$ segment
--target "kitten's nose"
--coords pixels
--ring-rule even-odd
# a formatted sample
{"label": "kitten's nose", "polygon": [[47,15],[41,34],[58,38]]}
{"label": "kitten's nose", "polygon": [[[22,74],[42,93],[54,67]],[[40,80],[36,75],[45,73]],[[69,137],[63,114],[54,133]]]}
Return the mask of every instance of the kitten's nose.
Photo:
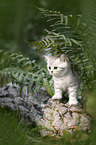
{"label": "kitten's nose", "polygon": [[53,71],[50,72],[53,73]]}

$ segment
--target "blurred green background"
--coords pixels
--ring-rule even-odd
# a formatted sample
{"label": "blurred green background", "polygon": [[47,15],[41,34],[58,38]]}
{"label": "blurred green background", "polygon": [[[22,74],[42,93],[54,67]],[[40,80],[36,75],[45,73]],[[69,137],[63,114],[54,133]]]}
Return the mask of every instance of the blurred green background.
{"label": "blurred green background", "polygon": [[40,7],[47,8],[51,10],[53,10],[60,11],[66,15],[69,14],[74,14],[72,15],[78,14],[82,14],[83,9],[82,8],[82,0],[54,0],[56,1],[52,0],[0,0],[0,48],[7,49],[14,51],[22,52],[24,55],[29,57],[33,60],[34,59],[36,59],[38,63],[39,56],[35,54],[35,56],[33,50],[29,48],[26,42],[27,41],[32,42],[38,40],[40,40],[45,34],[44,29],[49,27],[46,21],[47,20],[42,19],[41,16],[40,11],[35,8],[34,5]]}

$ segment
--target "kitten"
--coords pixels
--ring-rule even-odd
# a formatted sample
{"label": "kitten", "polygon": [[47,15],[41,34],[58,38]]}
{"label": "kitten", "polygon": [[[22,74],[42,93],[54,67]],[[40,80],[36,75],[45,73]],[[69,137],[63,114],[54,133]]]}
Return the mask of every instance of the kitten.
{"label": "kitten", "polygon": [[62,97],[62,92],[66,90],[68,90],[69,98],[69,105],[77,105],[78,103],[77,99],[78,89],[78,82],[75,76],[72,72],[70,64],[68,58],[67,59],[66,55],[62,54],[60,57],[50,56],[45,56],[45,57],[47,61],[47,66],[48,70],[53,77],[54,83],[55,94],[52,98],[53,100],[57,99],[61,99]]}

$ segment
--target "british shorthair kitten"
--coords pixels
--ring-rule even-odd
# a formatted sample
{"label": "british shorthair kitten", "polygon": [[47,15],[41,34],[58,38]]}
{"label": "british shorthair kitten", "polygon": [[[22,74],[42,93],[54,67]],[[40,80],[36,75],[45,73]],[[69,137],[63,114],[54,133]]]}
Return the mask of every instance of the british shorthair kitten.
{"label": "british shorthair kitten", "polygon": [[63,91],[68,90],[69,98],[69,105],[77,105],[78,103],[77,99],[78,89],[78,82],[75,76],[72,72],[70,64],[68,58],[67,59],[66,55],[62,54],[60,57],[52,56],[45,56],[45,58],[47,62],[47,66],[48,70],[53,77],[54,83],[55,94],[54,95],[52,98],[53,100],[57,99],[61,99],[62,97],[62,95]]}

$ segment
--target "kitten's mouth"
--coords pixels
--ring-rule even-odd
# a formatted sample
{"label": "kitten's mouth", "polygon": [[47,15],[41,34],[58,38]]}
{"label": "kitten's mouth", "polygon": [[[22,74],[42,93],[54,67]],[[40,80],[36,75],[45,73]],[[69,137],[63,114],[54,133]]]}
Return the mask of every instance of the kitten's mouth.
{"label": "kitten's mouth", "polygon": [[52,72],[49,74],[54,75],[54,73]]}

